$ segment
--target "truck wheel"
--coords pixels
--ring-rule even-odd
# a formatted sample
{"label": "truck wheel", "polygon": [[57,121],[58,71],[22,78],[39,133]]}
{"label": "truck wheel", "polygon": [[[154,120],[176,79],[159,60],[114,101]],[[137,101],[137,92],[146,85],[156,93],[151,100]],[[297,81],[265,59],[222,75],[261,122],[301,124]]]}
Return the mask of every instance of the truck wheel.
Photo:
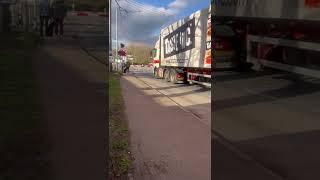
{"label": "truck wheel", "polygon": [[305,54],[303,50],[299,50],[294,48],[289,48],[289,47],[284,49],[284,53],[286,58],[285,59],[285,63],[288,64],[296,66],[300,66],[304,65],[305,61]]}
{"label": "truck wheel", "polygon": [[165,81],[170,82],[170,70],[166,69],[168,70],[165,70],[164,75],[164,77]]}
{"label": "truck wheel", "polygon": [[154,74],[153,72],[154,78],[158,79],[157,78],[159,77],[158,73],[158,69],[156,68],[154,68]]}
{"label": "truck wheel", "polygon": [[187,79],[186,77],[183,82],[183,84],[189,85],[190,84],[188,80]]}
{"label": "truck wheel", "polygon": [[176,70],[172,69],[170,72],[170,81],[174,84],[178,83],[177,82],[177,74]]}
{"label": "truck wheel", "polygon": [[188,73],[185,73],[183,81],[183,85],[184,84],[188,85],[189,84],[188,77]]}

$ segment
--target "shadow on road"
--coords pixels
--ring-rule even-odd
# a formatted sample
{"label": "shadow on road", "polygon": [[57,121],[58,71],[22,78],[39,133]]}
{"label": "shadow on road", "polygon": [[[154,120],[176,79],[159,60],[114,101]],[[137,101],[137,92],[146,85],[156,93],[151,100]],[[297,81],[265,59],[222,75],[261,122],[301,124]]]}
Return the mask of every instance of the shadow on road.
{"label": "shadow on road", "polygon": [[126,112],[130,129],[132,153],[134,156],[134,167],[135,171],[134,175],[135,179],[173,179],[177,180],[194,179],[209,179],[210,169],[210,127],[202,124],[193,116],[190,113],[186,112],[165,96],[154,98],[152,95],[155,91],[151,91],[151,94],[147,94],[140,89],[147,89],[147,85],[136,78],[132,76],[124,76],[122,79],[122,88],[126,105]]}
{"label": "shadow on road", "polygon": [[[317,123],[316,114],[314,120],[311,113],[313,106],[310,102],[311,99],[317,99],[320,88],[320,80],[290,73],[282,73],[270,73],[270,79],[285,81],[287,85],[283,87],[270,90],[254,93],[248,93],[244,96],[228,98],[213,101],[212,111],[217,114],[214,116],[231,120],[232,124],[225,123],[223,129],[234,128],[233,132],[223,132],[226,137],[228,133],[233,133],[233,137],[238,137],[249,132],[251,135],[258,134],[266,128],[267,136],[240,141],[232,141],[242,151],[249,155],[269,169],[284,178],[293,180],[316,179],[320,178],[319,168],[320,164],[320,157],[317,155],[320,150],[320,146],[317,142],[320,136],[320,130]],[[217,176],[221,177],[223,175],[229,176],[227,172],[233,172],[239,175],[240,179],[264,179],[248,177],[253,174],[244,170],[240,172],[232,166],[243,169],[243,166],[228,163],[235,161],[236,164],[240,161],[235,160],[225,152],[220,144],[213,143],[213,159],[215,156],[216,170]],[[232,86],[232,92],[237,91],[237,86],[241,92],[245,88],[251,88],[249,82],[244,78],[244,83],[249,84],[248,87],[239,87],[239,84]],[[215,119],[212,124],[221,124],[224,119]],[[240,107],[261,103],[256,106],[252,106],[241,109]],[[295,129],[295,133],[288,133],[288,129]],[[281,100],[287,104],[279,104],[282,102],[267,103]],[[255,89],[260,84],[251,84]],[[242,178],[242,173],[246,174],[247,178]],[[309,101],[304,101],[306,94]],[[265,112],[275,112],[271,115]],[[263,81],[254,81],[263,84]],[[301,114],[295,114],[298,110]],[[248,121],[253,124],[247,125]],[[253,78],[260,76],[249,76]],[[222,111],[229,108],[231,108],[227,111]],[[281,111],[281,115],[276,113]],[[298,108],[294,106],[298,104]],[[277,133],[272,132],[277,130]],[[290,106],[291,103],[295,105]],[[233,179],[231,177],[226,179]]]}
{"label": "shadow on road", "polygon": [[52,169],[52,176],[58,179],[103,179],[107,176],[104,173],[107,166],[105,160],[108,150],[106,150],[105,139],[108,133],[107,122],[107,101],[106,88],[107,72],[106,68],[96,64],[81,52],[73,40],[69,40],[57,41],[51,40],[45,43],[44,47],[40,48],[36,54],[34,63],[36,73],[40,87],[43,107],[45,113],[45,117],[44,121],[47,125],[49,137],[51,141],[51,152],[50,157]]}
{"label": "shadow on road", "polygon": [[285,74],[287,73],[278,70],[274,70],[268,69],[268,70],[261,72],[252,71],[246,72],[238,72],[226,71],[218,72],[215,74],[214,75],[214,80],[216,83],[229,81],[240,80],[245,80],[249,79],[263,77],[263,76],[278,75]]}
{"label": "shadow on road", "polygon": [[[140,88],[140,90],[153,90],[160,91],[162,94],[163,90],[168,96],[173,98],[176,97],[180,97],[190,95],[196,95],[199,93],[211,92],[211,89],[194,84],[190,85],[184,84],[173,84],[167,83],[166,86],[164,87],[154,87]],[[177,89],[177,88],[182,89],[180,90],[185,89],[184,92],[176,93],[171,93],[170,90]],[[151,80],[158,81],[162,84],[166,83],[161,79],[152,79],[151,77]],[[138,79],[143,78],[145,78],[145,76],[138,76]],[[141,81],[148,84],[149,83],[142,79]],[[153,97],[161,96],[163,95],[153,95]],[[194,89],[190,89],[191,86]]]}
{"label": "shadow on road", "polygon": [[320,179],[319,166],[320,168],[320,157],[318,154],[320,151],[320,144],[317,143],[320,136],[320,130],[315,130],[311,131],[301,132],[290,134],[286,134],[276,135],[245,141],[235,142],[241,150],[251,155],[254,159],[258,160],[271,169],[279,174],[283,177],[290,179],[298,180],[311,179]]}
{"label": "shadow on road", "polygon": [[291,82],[290,84],[284,87],[273,90],[269,90],[265,91],[255,94],[251,94],[244,96],[236,97],[228,99],[218,100],[214,101],[214,111],[217,111],[225,109],[243,106],[260,103],[266,102],[270,102],[274,101],[278,99],[286,99],[299,96],[308,95],[313,93],[320,92],[320,80],[312,81],[304,80],[301,76],[297,76],[290,74],[285,74],[283,75],[275,76],[274,79],[283,79],[287,80]]}
{"label": "shadow on road", "polygon": [[243,158],[233,152],[216,140],[214,138],[211,142],[212,152],[211,150],[212,158],[212,179],[217,180],[234,180],[236,179],[241,180],[279,180],[261,168],[251,161]]}

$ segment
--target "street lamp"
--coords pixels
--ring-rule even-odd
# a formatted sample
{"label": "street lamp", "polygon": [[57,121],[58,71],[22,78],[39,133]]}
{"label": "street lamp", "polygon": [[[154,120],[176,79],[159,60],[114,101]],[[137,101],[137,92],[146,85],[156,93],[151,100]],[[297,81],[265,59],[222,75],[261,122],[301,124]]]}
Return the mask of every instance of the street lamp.
{"label": "street lamp", "polygon": [[[116,37],[116,58],[118,61],[118,53],[117,55],[118,51],[118,7],[115,8],[116,12],[115,18],[116,22],[116,31],[115,29]],[[119,70],[118,68],[117,70]]]}
{"label": "street lamp", "polygon": [[75,11],[75,1],[73,0],[73,2],[72,7],[74,13]]}
{"label": "street lamp", "polygon": [[112,13],[111,9],[112,5],[112,0],[109,0],[109,6],[108,4],[109,8],[109,15],[108,13],[109,17],[108,25],[109,27],[109,46],[110,44],[109,49],[109,51],[113,52],[112,51],[112,28],[111,30],[112,25],[111,27],[112,21]]}

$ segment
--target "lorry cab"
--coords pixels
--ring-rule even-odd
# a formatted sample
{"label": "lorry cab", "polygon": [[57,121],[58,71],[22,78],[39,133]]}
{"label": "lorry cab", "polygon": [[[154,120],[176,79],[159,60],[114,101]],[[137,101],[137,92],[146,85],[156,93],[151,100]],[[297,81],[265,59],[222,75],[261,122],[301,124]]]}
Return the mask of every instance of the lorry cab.
{"label": "lorry cab", "polygon": [[[152,49],[151,54],[151,63],[154,68],[154,73],[155,73],[156,73],[157,69],[158,67],[159,69],[160,63],[160,46],[159,39],[156,43],[155,47]],[[155,75],[156,75],[156,74],[153,74]]]}
{"label": "lorry cab", "polygon": [[152,63],[154,67],[154,77],[164,79],[165,81],[173,83],[200,84],[206,86],[211,87],[211,10],[211,6],[195,12],[190,15],[171,24],[160,30],[159,38],[155,45],[154,49],[152,51]]}

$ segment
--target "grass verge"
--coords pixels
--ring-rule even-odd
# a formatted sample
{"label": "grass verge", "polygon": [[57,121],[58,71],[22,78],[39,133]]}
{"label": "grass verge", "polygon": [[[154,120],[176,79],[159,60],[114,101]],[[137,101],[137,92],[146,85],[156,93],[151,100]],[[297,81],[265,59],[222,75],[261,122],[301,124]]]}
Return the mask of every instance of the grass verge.
{"label": "grass verge", "polygon": [[109,82],[109,142],[109,172],[112,179],[125,179],[132,166],[132,161],[131,156],[129,152],[129,136],[128,127],[123,110],[124,110],[124,103],[123,98],[121,92],[120,80],[121,74],[114,74],[110,73]]}
{"label": "grass verge", "polygon": [[44,154],[47,150],[45,130],[42,126],[41,119],[41,108],[39,102],[38,89],[32,67],[32,55],[39,42],[39,37],[30,33],[12,33],[8,34],[0,34],[1,43],[0,44],[0,132],[0,180],[36,180],[45,179],[47,166]]}

